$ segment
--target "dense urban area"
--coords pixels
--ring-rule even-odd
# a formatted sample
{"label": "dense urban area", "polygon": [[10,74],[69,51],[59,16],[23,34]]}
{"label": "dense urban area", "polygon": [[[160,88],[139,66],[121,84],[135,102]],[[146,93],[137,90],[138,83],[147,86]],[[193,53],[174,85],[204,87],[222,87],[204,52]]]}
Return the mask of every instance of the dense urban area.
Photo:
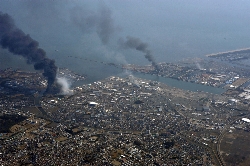
{"label": "dense urban area", "polygon": [[[249,107],[250,91],[249,69],[228,63],[223,63],[212,56],[206,59],[186,60],[179,63],[158,63],[159,71],[155,71],[154,66],[122,65],[115,66],[123,69],[147,74],[151,74],[193,83],[225,89],[224,94],[216,94],[199,91],[184,90],[169,86],[160,82],[137,78],[131,75],[124,77],[112,76],[102,80],[64,90],[61,94],[43,94],[47,84],[46,80],[41,73],[23,71],[9,68],[1,71],[0,78],[0,165],[111,165],[118,166],[141,165],[202,165],[206,166],[215,165],[248,165],[250,161],[250,150],[246,146],[250,139],[249,135],[250,127]],[[59,76],[75,81],[82,80],[86,78],[65,68],[60,70]]]}

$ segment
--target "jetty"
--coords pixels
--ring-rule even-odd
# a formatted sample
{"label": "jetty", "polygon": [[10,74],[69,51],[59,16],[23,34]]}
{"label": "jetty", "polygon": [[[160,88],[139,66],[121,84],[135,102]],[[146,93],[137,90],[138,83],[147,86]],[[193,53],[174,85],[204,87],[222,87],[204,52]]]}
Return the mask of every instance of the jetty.
{"label": "jetty", "polygon": [[239,49],[223,52],[216,53],[210,54],[205,55],[208,57],[214,57],[221,56],[229,54],[245,53],[248,53],[250,50],[250,48],[241,48],[243,49]]}

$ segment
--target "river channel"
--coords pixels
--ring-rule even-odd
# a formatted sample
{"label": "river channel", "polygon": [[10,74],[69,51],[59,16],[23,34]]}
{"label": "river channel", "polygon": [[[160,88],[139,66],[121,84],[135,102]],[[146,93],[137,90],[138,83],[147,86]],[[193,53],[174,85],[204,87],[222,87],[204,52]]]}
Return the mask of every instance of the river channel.
{"label": "river channel", "polygon": [[[221,94],[225,92],[226,90],[222,88],[218,88],[195,83],[187,82],[170,78],[161,77],[156,75],[146,74],[136,72],[132,74],[134,75],[133,76],[144,79],[149,80],[156,81],[167,84],[168,86],[177,88],[185,90],[194,91],[194,92],[201,91],[210,93],[215,94]],[[85,80],[83,81],[77,82],[72,85],[75,86],[79,86],[83,84],[88,84],[93,82],[95,81],[90,82],[89,80]],[[119,77],[128,77],[128,75],[120,74],[116,75]],[[96,81],[98,81],[97,79]]]}
{"label": "river channel", "polygon": [[221,94],[225,92],[226,91],[225,89],[208,86],[205,85],[188,82],[183,81],[174,79],[172,78],[159,77],[159,76],[147,74],[138,73],[134,73],[134,76],[137,77],[149,80],[157,81],[163,83],[164,83],[171,87],[175,87],[180,89],[192,91],[196,92],[197,91],[201,91],[216,94]]}

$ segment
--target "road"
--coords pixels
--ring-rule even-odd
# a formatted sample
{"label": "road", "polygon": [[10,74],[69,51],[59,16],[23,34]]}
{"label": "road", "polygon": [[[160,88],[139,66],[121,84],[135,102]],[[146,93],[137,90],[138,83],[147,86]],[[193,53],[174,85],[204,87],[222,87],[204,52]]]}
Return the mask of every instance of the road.
{"label": "road", "polygon": [[[226,133],[227,132],[229,131],[230,126],[231,126],[237,121],[242,119],[242,117],[240,117],[234,120],[225,127],[221,133],[218,138],[217,148],[216,151],[217,149],[217,154],[219,159],[221,162],[222,166],[225,166],[226,165],[222,157],[220,151],[221,153],[220,149],[220,145],[222,140]],[[248,114],[244,116],[249,116],[250,114]]]}

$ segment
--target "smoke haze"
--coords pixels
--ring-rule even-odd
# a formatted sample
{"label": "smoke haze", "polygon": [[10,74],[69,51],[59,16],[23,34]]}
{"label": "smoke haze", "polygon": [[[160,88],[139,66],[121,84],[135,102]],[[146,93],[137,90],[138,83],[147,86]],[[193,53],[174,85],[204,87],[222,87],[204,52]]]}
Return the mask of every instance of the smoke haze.
{"label": "smoke haze", "polygon": [[12,53],[17,55],[21,55],[27,59],[27,63],[31,63],[34,64],[34,68],[37,70],[44,70],[43,74],[46,78],[47,76],[48,83],[47,90],[46,89],[47,93],[55,80],[57,67],[55,65],[55,61],[47,58],[46,55],[45,51],[43,49],[39,48],[39,43],[31,38],[29,35],[27,35],[21,30],[16,27],[13,20],[8,14],[4,14],[0,12],[0,43],[2,47],[2,48],[7,49]]}
{"label": "smoke haze", "polygon": [[70,11],[71,20],[76,26],[80,28],[80,30],[84,33],[89,33],[95,30],[103,44],[106,45],[109,41],[111,37],[116,30],[112,16],[112,13],[110,9],[108,8],[103,4],[102,4],[99,10],[99,11],[96,12],[87,10],[87,9],[80,7],[75,7]]}

